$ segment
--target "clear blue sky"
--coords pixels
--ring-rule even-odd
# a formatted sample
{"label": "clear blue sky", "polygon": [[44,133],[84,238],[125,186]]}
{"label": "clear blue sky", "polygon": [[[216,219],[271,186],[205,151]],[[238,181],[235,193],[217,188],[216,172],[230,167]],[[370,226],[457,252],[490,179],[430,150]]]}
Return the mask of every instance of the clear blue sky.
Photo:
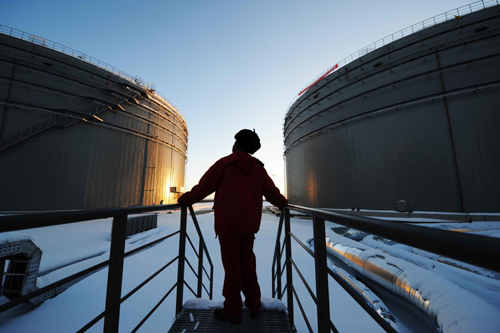
{"label": "clear blue sky", "polygon": [[264,162],[269,173],[279,187],[283,190],[282,120],[292,99],[316,76],[348,55],[377,40],[415,23],[471,2],[456,0],[437,0],[309,1],[282,0],[252,1],[233,0],[223,1],[194,0],[178,1],[49,1],[0,0],[0,23],[66,45],[155,84],[158,91],[176,105],[187,121],[190,130],[186,185],[189,190],[217,159],[230,153],[234,134],[241,128],[255,129],[260,136],[263,148],[254,155]]}

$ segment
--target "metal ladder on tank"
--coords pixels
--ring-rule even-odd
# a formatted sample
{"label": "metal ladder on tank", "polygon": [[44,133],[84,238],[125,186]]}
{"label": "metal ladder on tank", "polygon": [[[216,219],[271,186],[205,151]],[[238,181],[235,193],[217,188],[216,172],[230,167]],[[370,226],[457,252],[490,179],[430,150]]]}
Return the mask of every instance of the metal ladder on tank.
{"label": "metal ladder on tank", "polygon": [[80,122],[87,122],[91,120],[99,120],[101,119],[97,116],[107,110],[119,110],[123,108],[119,105],[124,102],[138,98],[142,98],[141,94],[132,90],[126,94],[130,94],[130,98],[117,96],[107,102],[113,106],[103,105],[98,105],[87,110],[87,114],[83,112],[81,116],[62,115],[55,115],[24,129],[18,133],[5,140],[5,141],[0,147],[0,153],[9,149],[50,129],[55,127],[62,128],[66,128]]}

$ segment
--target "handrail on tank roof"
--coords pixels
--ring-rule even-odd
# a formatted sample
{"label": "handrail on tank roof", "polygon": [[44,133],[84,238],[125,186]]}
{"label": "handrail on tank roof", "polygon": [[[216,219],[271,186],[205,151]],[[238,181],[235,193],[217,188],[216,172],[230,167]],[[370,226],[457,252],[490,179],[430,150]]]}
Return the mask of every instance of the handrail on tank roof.
{"label": "handrail on tank roof", "polygon": [[326,77],[335,71],[331,71],[334,66],[337,70],[345,66],[351,62],[379,48],[402,38],[444,22],[459,18],[462,16],[491,7],[496,6],[500,4],[500,0],[481,0],[454,9],[435,16],[405,28],[372,43],[355,52],[336,63],[333,67],[331,66],[322,72],[309,82],[301,91],[298,96],[294,97],[290,103],[284,119],[287,117],[293,104],[297,101],[299,97],[313,86],[319,78]]}
{"label": "handrail on tank roof", "polygon": [[150,93],[152,93],[161,99],[174,110],[181,119],[186,122],[184,118],[177,109],[177,107],[161,94],[157,92],[153,83],[146,83],[140,76],[134,76],[122,71],[117,68],[81,52],[69,47],[33,34],[29,33],[4,25],[0,24],[0,33],[9,36],[27,41],[37,45],[42,46],[67,55],[79,60],[86,62],[118,76],[128,81],[133,84],[145,89]]}

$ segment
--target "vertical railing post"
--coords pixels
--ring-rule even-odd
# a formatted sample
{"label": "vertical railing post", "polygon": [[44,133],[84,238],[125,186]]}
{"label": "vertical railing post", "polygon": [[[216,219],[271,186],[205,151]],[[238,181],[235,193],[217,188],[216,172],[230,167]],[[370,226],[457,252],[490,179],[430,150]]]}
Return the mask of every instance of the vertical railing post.
{"label": "vertical railing post", "polygon": [[[272,298],[275,298],[276,294],[276,286],[275,277],[276,279],[275,270],[275,266],[276,260],[277,262],[276,256],[274,256],[272,266],[272,272],[271,277],[272,281]],[[276,245],[275,247],[275,255],[276,253]]]}
{"label": "vertical railing post", "polygon": [[202,297],[203,269],[203,261],[204,251],[203,244],[203,240],[201,235],[199,235],[200,239],[199,240],[199,249],[198,268],[198,278],[197,293],[197,297],[200,298]]}
{"label": "vertical railing post", "polygon": [[111,238],[111,244],[109,264],[107,285],[106,298],[106,313],[104,321],[104,332],[118,332],[120,315],[120,309],[122,284],[125,244],[126,234],[127,214],[122,214],[114,217],[112,225]]}
{"label": "vertical railing post", "polygon": [[281,274],[282,276],[281,269],[281,243],[279,239],[278,238],[276,245],[277,256],[276,261],[276,274],[277,284],[276,282],[277,287],[277,291],[278,299],[282,299],[283,298],[282,291]]}
{"label": "vertical railing post", "polygon": [[182,311],[183,301],[184,279],[185,253],[186,238],[187,220],[187,207],[182,205],[181,212],[180,226],[179,241],[179,251],[178,266],[177,287],[176,310],[176,316]]}
{"label": "vertical railing post", "polygon": [[280,213],[280,220],[278,226],[275,248],[272,266],[272,298],[278,296],[278,299],[282,300],[281,283],[281,243],[280,239],[283,226],[284,222],[284,209],[282,209]]}
{"label": "vertical railing post", "polygon": [[285,218],[285,235],[284,239],[286,248],[286,260],[287,282],[287,305],[288,311],[289,321],[292,327],[294,326],[293,296],[292,266],[291,262],[292,252],[290,231],[291,233],[290,220],[290,210],[286,207],[284,208]]}
{"label": "vertical railing post", "polygon": [[213,298],[213,273],[214,269],[212,264],[210,271],[210,292],[209,299],[212,300]]}
{"label": "vertical railing post", "polygon": [[3,280],[5,268],[5,264],[6,260],[0,260],[0,296],[3,296],[3,291],[4,287]]}
{"label": "vertical railing post", "polygon": [[316,216],[313,216],[314,242],[315,264],[316,286],[318,332],[330,332],[329,321],[330,323],[329,293],[328,282],[328,273],[326,267],[327,258],[326,249],[325,220]]}

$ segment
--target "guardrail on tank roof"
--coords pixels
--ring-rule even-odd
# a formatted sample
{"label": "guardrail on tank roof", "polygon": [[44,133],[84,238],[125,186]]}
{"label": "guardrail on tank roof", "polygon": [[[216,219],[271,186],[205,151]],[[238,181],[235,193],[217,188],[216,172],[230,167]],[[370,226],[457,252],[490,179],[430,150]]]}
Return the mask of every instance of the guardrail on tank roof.
{"label": "guardrail on tank roof", "polygon": [[480,0],[467,5],[462,6],[430,18],[410,26],[378,40],[364,47],[341,60],[334,65],[329,67],[318,75],[307,84],[296,97],[293,98],[289,105],[285,119],[289,112],[291,107],[301,94],[305,92],[320,80],[333,72],[333,69],[337,69],[345,66],[351,62],[381,47],[417,32],[447,21],[459,18],[462,16],[491,7],[496,6],[500,4],[500,0]]}
{"label": "guardrail on tank roof", "polygon": [[0,24],[0,33],[6,35],[27,41],[62,53],[93,65],[118,76],[136,85],[153,93],[169,105],[185,123],[184,118],[177,109],[177,107],[161,94],[157,92],[154,83],[146,83],[140,76],[134,76],[122,71],[117,68],[99,60],[86,54],[69,47],[33,34]]}

